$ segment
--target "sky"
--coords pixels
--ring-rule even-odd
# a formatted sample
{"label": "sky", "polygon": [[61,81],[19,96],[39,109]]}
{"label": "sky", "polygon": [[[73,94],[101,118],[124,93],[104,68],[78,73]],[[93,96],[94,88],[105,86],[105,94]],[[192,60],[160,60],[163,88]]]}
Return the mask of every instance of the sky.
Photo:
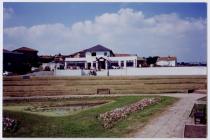
{"label": "sky", "polygon": [[204,3],[118,3],[45,3],[14,3],[8,2],[3,4],[4,9],[3,18],[3,44],[4,49],[12,50],[24,46],[39,50],[39,55],[70,54],[100,44],[111,49],[116,53],[125,53],[136,54],[141,57],[158,56],[176,56],[179,62],[183,61],[188,62],[197,62],[206,61],[207,57],[207,5]]}

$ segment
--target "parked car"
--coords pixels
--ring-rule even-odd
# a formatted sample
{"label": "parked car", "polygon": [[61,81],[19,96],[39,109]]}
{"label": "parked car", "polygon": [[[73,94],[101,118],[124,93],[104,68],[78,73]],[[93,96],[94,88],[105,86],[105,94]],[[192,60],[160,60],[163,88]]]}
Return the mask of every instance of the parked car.
{"label": "parked car", "polygon": [[3,71],[3,76],[10,76],[14,73],[6,71],[4,73]]}
{"label": "parked car", "polygon": [[31,69],[32,72],[38,72],[39,70],[39,68],[33,67]]}

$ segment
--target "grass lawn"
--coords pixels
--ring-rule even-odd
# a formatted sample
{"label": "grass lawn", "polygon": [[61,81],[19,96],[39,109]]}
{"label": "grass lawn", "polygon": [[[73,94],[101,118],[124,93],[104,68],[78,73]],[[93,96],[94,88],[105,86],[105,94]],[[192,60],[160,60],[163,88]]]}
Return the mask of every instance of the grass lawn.
{"label": "grass lawn", "polygon": [[3,115],[6,116],[17,119],[20,123],[20,127],[17,132],[13,133],[3,133],[3,137],[126,137],[130,133],[142,127],[153,117],[159,114],[166,109],[166,108],[173,103],[179,99],[171,97],[161,97],[161,102],[157,104],[147,107],[143,110],[132,114],[128,116],[125,120],[120,120],[113,128],[109,129],[104,129],[100,122],[96,117],[101,113],[112,110],[115,108],[124,106],[130,104],[139,100],[146,97],[144,96],[125,96],[123,97],[116,97],[114,98],[110,97],[105,99],[113,100],[115,101],[96,107],[81,111],[75,114],[64,116],[56,117],[50,116],[46,116],[23,112],[23,111],[10,111],[3,108]]}

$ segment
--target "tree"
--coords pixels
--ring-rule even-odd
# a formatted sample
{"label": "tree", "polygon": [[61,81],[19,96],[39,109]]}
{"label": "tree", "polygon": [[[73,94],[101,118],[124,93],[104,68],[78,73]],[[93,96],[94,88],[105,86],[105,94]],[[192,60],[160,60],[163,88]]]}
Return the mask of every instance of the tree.
{"label": "tree", "polygon": [[151,64],[156,65],[157,59],[160,57],[156,56],[152,57],[151,56],[147,58],[146,57],[146,62],[149,67]]}

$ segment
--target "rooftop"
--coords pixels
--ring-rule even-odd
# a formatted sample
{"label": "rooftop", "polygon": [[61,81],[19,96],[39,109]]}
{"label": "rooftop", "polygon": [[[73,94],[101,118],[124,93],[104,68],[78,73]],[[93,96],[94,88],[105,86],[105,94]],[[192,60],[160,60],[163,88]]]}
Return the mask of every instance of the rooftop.
{"label": "rooftop", "polygon": [[114,56],[114,54],[111,49],[109,49],[99,44],[97,45],[87,49],[85,49],[81,51],[71,54],[70,56],[75,56],[73,55],[79,54],[84,55],[84,53],[89,52],[95,52],[106,51],[110,51]]}
{"label": "rooftop", "polygon": [[10,51],[5,49],[3,49],[3,53],[8,54],[22,54],[24,53],[14,52]]}
{"label": "rooftop", "polygon": [[39,52],[37,50],[30,48],[26,47],[22,47],[14,50],[12,51],[22,51],[35,52]]}
{"label": "rooftop", "polygon": [[174,56],[169,56],[167,57],[159,57],[157,61],[171,61],[176,60],[178,59]]}
{"label": "rooftop", "polygon": [[10,53],[10,51],[5,49],[3,49],[3,53]]}
{"label": "rooftop", "polygon": [[115,53],[115,57],[121,57],[132,56],[129,54],[119,54]]}
{"label": "rooftop", "polygon": [[83,51],[87,52],[91,52],[102,51],[113,51],[103,46],[98,44],[98,45],[95,46],[87,49]]}

